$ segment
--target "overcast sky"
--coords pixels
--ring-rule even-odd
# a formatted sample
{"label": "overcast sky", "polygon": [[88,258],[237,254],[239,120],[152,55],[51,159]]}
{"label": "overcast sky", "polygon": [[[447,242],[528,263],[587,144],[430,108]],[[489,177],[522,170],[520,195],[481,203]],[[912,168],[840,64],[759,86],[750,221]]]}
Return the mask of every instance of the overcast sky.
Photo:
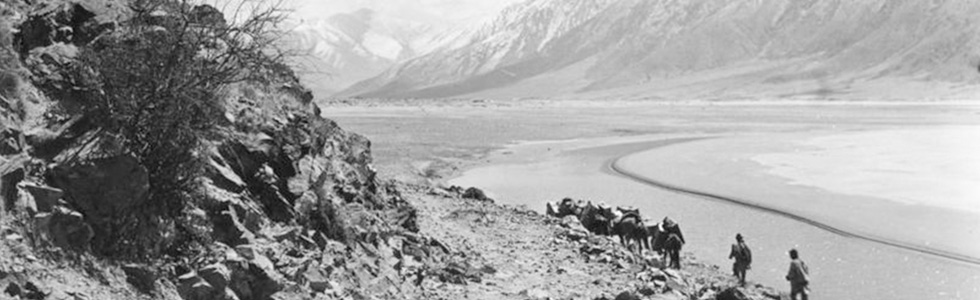
{"label": "overcast sky", "polygon": [[495,15],[499,10],[508,5],[523,0],[285,0],[287,7],[295,9],[294,13],[298,18],[308,20],[323,18],[333,14],[354,11],[363,8],[368,8],[378,11],[382,15],[397,16],[402,18],[427,22],[450,22],[471,21],[477,19],[481,20]]}

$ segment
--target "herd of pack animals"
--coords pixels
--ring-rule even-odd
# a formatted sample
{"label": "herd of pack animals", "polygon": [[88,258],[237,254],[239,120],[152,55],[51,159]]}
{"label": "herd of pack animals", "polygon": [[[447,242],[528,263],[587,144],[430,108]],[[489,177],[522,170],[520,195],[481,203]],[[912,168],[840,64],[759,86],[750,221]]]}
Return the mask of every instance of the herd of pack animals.
{"label": "herd of pack animals", "polygon": [[576,200],[565,198],[561,201],[546,203],[546,214],[558,218],[564,218],[568,216],[575,216],[585,229],[597,235],[613,235],[618,236],[621,243],[629,249],[636,251],[647,250],[657,252],[663,259],[668,267],[680,269],[680,251],[685,241],[678,224],[666,216],[661,222],[644,220],[638,209],[629,207],[612,207],[602,203],[596,204],[590,201]]}

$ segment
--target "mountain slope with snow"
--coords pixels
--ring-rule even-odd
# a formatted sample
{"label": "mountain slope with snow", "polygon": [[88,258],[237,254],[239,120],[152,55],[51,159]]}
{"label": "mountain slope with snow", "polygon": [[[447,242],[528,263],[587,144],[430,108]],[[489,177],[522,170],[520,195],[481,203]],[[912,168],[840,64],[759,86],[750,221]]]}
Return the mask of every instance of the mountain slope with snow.
{"label": "mountain slope with snow", "polygon": [[299,53],[294,62],[301,71],[304,83],[311,87],[320,95],[328,95],[361,80],[377,75],[395,64],[420,55],[461,35],[461,31],[449,31],[426,24],[379,14],[371,9],[363,9],[350,13],[336,14],[324,19],[309,21],[296,26],[285,38],[286,45]]}
{"label": "mountain slope with snow", "polygon": [[[707,0],[531,0],[508,8],[462,44],[441,47],[425,55],[397,65],[342,92],[337,96],[382,97],[472,97],[691,98],[792,97],[812,95],[825,98],[846,95],[868,98],[961,98],[933,93],[913,94],[920,86],[941,87],[943,91],[974,87],[980,80],[980,25],[973,19],[980,14],[980,2],[968,0],[925,1],[909,0],[772,0],[741,1]],[[908,92],[888,86],[910,87]]]}

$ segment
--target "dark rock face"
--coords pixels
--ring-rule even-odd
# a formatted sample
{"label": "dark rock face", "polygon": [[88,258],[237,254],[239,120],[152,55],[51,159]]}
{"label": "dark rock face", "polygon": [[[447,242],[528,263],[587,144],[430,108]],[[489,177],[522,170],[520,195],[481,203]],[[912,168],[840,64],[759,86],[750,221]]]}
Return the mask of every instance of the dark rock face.
{"label": "dark rock face", "polygon": [[58,202],[62,197],[64,193],[62,190],[56,188],[30,183],[22,183],[18,185],[22,198],[26,197],[30,198],[35,210],[34,212],[51,212],[54,206],[58,204]]}
{"label": "dark rock face", "polygon": [[135,157],[128,155],[121,155],[111,157],[94,159],[76,164],[59,166],[51,170],[50,176],[54,184],[65,191],[65,198],[91,221],[95,223],[104,223],[113,218],[126,214],[134,208],[144,203],[146,198],[149,187],[148,175],[146,170]]}
{"label": "dark rock face", "polygon": [[127,282],[128,282],[141,291],[145,293],[150,293],[155,289],[155,285],[158,275],[154,270],[146,266],[135,264],[129,264],[122,267],[127,277]]}
{"label": "dark rock face", "polygon": [[35,218],[36,226],[42,235],[46,237],[49,242],[55,246],[67,249],[87,249],[95,234],[93,228],[84,220],[84,216],[80,213],[61,206],[56,206],[51,213],[40,213]]}
{"label": "dark rock face", "polygon": [[[3,40],[0,49],[21,56],[16,62],[23,65],[25,86],[37,92],[45,107],[25,121],[23,116],[0,115],[0,194],[5,210],[17,210],[15,222],[35,231],[32,245],[60,247],[62,252],[85,257],[92,253],[106,256],[144,246],[166,257],[142,258],[139,252],[125,259],[130,263],[105,273],[124,274],[126,280],[112,280],[112,289],[140,291],[160,298],[264,300],[268,299],[361,298],[376,294],[395,299],[409,279],[430,277],[453,282],[479,281],[478,271],[463,262],[440,267],[428,275],[420,265],[444,261],[453,254],[445,244],[418,234],[417,211],[406,203],[394,183],[379,181],[372,165],[370,140],[344,130],[335,123],[321,117],[309,91],[298,84],[297,78],[273,78],[250,87],[262,92],[226,102],[226,120],[217,123],[219,128],[200,137],[200,151],[195,153],[205,164],[187,198],[165,215],[149,212],[150,175],[139,158],[130,155],[125,141],[106,132],[75,107],[81,79],[65,73],[63,68],[80,62],[76,56],[112,24],[131,25],[85,3],[39,4],[14,25],[21,29],[15,45]],[[219,11],[209,6],[188,7],[190,23],[219,24],[226,22]],[[29,290],[23,284],[9,288],[16,298],[30,299]],[[149,12],[162,22],[172,21],[175,14]],[[18,120],[16,126],[6,126],[8,117]],[[6,114],[6,100],[1,105],[0,114]],[[416,263],[405,267],[406,258]],[[403,253],[417,249],[411,257]],[[65,108],[50,111],[47,107]]]}
{"label": "dark rock face", "polygon": [[215,299],[216,290],[206,281],[195,273],[191,272],[183,275],[178,278],[177,290],[182,299],[187,300],[194,300]]}
{"label": "dark rock face", "polygon": [[[18,131],[11,128],[0,128],[0,155],[13,155],[22,152],[25,143],[23,139],[23,135]],[[4,101],[0,102],[0,109],[8,109],[9,104]],[[0,77],[5,76],[3,72],[0,72]],[[0,90],[0,94],[4,91]],[[7,98],[11,96],[3,96]],[[4,80],[1,77],[0,80]],[[6,124],[0,124],[1,126]]]}
{"label": "dark rock face", "polygon": [[202,268],[199,272],[200,276],[213,287],[217,289],[225,289],[229,284],[231,280],[231,272],[228,267],[223,264],[213,264]]}
{"label": "dark rock face", "polygon": [[115,23],[106,21],[97,17],[99,13],[105,13],[79,3],[71,3],[72,4],[52,5],[33,13],[29,16],[27,21],[20,26],[20,31],[14,36],[14,44],[20,54],[25,56],[30,50],[51,45],[55,43],[76,44],[86,44],[103,32],[115,27]]}
{"label": "dark rock face", "polygon": [[244,225],[239,216],[239,213],[232,204],[226,203],[225,208],[220,211],[218,215],[212,218],[212,223],[214,226],[214,234],[216,239],[230,246],[235,246],[252,242],[256,236]]}
{"label": "dark rock face", "polygon": [[469,187],[471,188],[466,189],[462,196],[464,197],[462,198],[472,199],[482,201],[488,201],[492,202],[494,200],[490,198],[481,190],[481,189],[473,187]]}
{"label": "dark rock face", "polygon": [[27,156],[19,155],[6,160],[0,161],[0,200],[2,200],[2,209],[8,211],[13,209],[17,200],[17,184],[23,180],[25,175],[23,168],[24,165],[27,161]]}

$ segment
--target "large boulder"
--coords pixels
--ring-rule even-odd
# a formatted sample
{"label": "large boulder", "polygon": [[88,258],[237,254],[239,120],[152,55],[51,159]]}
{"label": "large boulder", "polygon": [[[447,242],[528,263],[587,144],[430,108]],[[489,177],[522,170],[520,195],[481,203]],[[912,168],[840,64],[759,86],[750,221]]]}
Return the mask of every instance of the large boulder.
{"label": "large boulder", "polygon": [[195,272],[189,272],[178,277],[178,281],[177,290],[182,299],[187,300],[204,300],[215,299],[215,295],[220,292],[217,290]]}
{"label": "large boulder", "polygon": [[55,206],[50,213],[41,213],[35,216],[35,225],[42,237],[52,244],[59,247],[69,249],[86,249],[94,236],[94,231],[90,225],[86,223],[82,214],[62,206]]}
{"label": "large boulder", "polygon": [[223,264],[217,263],[215,264],[209,265],[200,269],[198,273],[201,277],[213,287],[217,289],[224,289],[229,286],[231,279],[231,270]]}
{"label": "large boulder", "polygon": [[81,162],[58,165],[51,169],[49,174],[55,186],[64,190],[66,200],[86,216],[89,221],[99,224],[107,222],[114,218],[131,214],[134,208],[144,204],[148,194],[149,186],[148,172],[133,155],[119,155],[109,157],[86,160]]}
{"label": "large boulder", "polygon": [[478,188],[470,187],[463,192],[462,197],[466,199],[471,199],[480,201],[493,202],[493,199],[488,197],[485,192]]}

